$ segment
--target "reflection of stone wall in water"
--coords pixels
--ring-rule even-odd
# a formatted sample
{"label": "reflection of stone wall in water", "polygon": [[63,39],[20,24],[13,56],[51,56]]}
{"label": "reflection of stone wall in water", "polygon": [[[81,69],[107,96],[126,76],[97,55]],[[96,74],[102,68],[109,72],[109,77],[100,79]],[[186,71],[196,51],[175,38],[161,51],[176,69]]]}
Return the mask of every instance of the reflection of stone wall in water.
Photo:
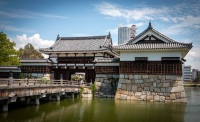
{"label": "reflection of stone wall in water", "polygon": [[137,100],[150,101],[169,102],[187,102],[187,101],[184,88],[182,79],[180,76],[166,75],[128,75],[120,74],[120,76],[117,91],[115,97],[117,99],[126,99]]}
{"label": "reflection of stone wall in water", "polygon": [[105,74],[96,74],[95,84],[98,90],[99,96],[102,97],[113,97],[114,99],[115,95],[117,86],[119,78],[119,75]]}

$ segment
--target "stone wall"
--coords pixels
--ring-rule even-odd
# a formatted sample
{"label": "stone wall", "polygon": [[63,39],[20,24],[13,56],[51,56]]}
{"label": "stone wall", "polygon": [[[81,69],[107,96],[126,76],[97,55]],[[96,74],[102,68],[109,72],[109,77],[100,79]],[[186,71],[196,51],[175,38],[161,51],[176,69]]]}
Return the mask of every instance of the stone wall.
{"label": "stone wall", "polygon": [[[119,79],[118,85],[115,97],[115,99],[137,100],[148,101],[168,102],[187,102],[186,96],[184,88],[183,83],[181,76],[167,75],[128,75],[120,74]],[[101,79],[101,80],[103,84],[103,79]]]}
{"label": "stone wall", "polygon": [[113,97],[114,99],[115,95],[117,86],[119,78],[119,75],[109,74],[96,74],[95,85],[97,88],[99,97]]}

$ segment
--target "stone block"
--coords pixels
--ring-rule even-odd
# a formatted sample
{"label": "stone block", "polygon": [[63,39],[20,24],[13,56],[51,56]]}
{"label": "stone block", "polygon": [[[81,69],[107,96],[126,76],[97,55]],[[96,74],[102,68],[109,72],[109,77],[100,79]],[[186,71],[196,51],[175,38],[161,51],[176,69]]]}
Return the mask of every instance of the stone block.
{"label": "stone block", "polygon": [[151,92],[147,91],[146,93],[147,95],[151,95]]}
{"label": "stone block", "polygon": [[157,87],[163,87],[163,83],[157,83]]}
{"label": "stone block", "polygon": [[144,79],[148,79],[148,75],[143,75],[142,78]]}
{"label": "stone block", "polygon": [[110,83],[110,81],[105,79],[104,82],[105,83]]}
{"label": "stone block", "polygon": [[142,95],[146,95],[148,93],[146,91],[142,91]]}
{"label": "stone block", "polygon": [[154,78],[154,75],[149,75],[150,80],[152,78]]}
{"label": "stone block", "polygon": [[120,79],[124,79],[124,77],[125,79],[124,74],[120,74],[119,77]]}
{"label": "stone block", "polygon": [[134,75],[134,79],[137,80],[138,80],[138,75]]}
{"label": "stone block", "polygon": [[178,81],[178,86],[183,86],[183,81]]}
{"label": "stone block", "polygon": [[182,81],[182,77],[181,76],[177,76],[176,80],[178,81]]}
{"label": "stone block", "polygon": [[114,79],[115,78],[119,78],[119,75],[112,75]]}
{"label": "stone block", "polygon": [[171,102],[171,100],[165,100],[166,104],[167,103]]}
{"label": "stone block", "polygon": [[176,99],[180,99],[181,97],[181,93],[175,93],[176,97]]}
{"label": "stone block", "polygon": [[137,85],[132,85],[132,91],[137,91]]}
{"label": "stone block", "polygon": [[165,92],[165,88],[161,88],[161,92],[164,93]]}
{"label": "stone block", "polygon": [[157,86],[155,81],[154,83],[153,81],[153,87],[156,87]]}
{"label": "stone block", "polygon": [[130,91],[132,90],[132,85],[128,84],[127,86],[127,90]]}
{"label": "stone block", "polygon": [[183,86],[180,86],[176,87],[170,87],[165,89],[171,89],[170,93],[171,92],[184,92],[185,91]]}
{"label": "stone block", "polygon": [[164,93],[165,98],[166,97],[169,97],[170,95],[170,93]]}
{"label": "stone block", "polygon": [[121,90],[120,93],[123,94],[128,95],[129,94],[127,90]]}
{"label": "stone block", "polygon": [[164,96],[160,96],[159,98],[161,102],[164,102],[165,101],[165,97]]}
{"label": "stone block", "polygon": [[176,99],[176,95],[173,93],[171,93],[170,96],[170,100],[175,100]]}
{"label": "stone block", "polygon": [[151,92],[153,92],[154,88],[153,87],[149,87]]}
{"label": "stone block", "polygon": [[127,100],[131,100],[131,96],[127,96]]}
{"label": "stone block", "polygon": [[138,79],[141,80],[142,79],[142,75],[138,75]]}
{"label": "stone block", "polygon": [[100,78],[100,82],[103,82],[105,80],[102,78]]}
{"label": "stone block", "polygon": [[107,78],[107,75],[103,74],[99,74],[99,77],[106,78]]}
{"label": "stone block", "polygon": [[163,85],[163,87],[170,87],[170,82],[164,82]]}
{"label": "stone block", "polygon": [[127,99],[127,95],[121,94],[120,97],[120,99],[125,99],[123,100]]}
{"label": "stone block", "polygon": [[133,75],[129,75],[129,79],[132,80],[133,79]]}
{"label": "stone block", "polygon": [[119,79],[119,83],[125,83],[125,79],[121,78]]}
{"label": "stone block", "polygon": [[140,84],[141,88],[144,88],[144,84]]}
{"label": "stone block", "polygon": [[158,93],[157,94],[157,95],[162,96],[165,94],[160,92]]}
{"label": "stone block", "polygon": [[144,91],[149,91],[149,87],[144,87]]}
{"label": "stone block", "polygon": [[147,86],[145,87],[149,86],[149,83],[144,83],[144,86]]}
{"label": "stone block", "polygon": [[160,97],[157,95],[154,96],[154,101],[160,101]]}
{"label": "stone block", "polygon": [[153,95],[147,95],[147,101],[153,100]]}
{"label": "stone block", "polygon": [[158,79],[155,79],[156,83],[161,83],[162,81]]}
{"label": "stone block", "polygon": [[173,81],[171,84],[172,87],[177,87],[178,85],[178,81]]}
{"label": "stone block", "polygon": [[141,96],[143,94],[141,92],[137,92],[136,91],[135,96]]}
{"label": "stone block", "polygon": [[133,80],[132,78],[131,83],[134,84],[135,82],[134,78]]}
{"label": "stone block", "polygon": [[140,98],[141,100],[146,101],[147,97],[147,95],[141,95]]}
{"label": "stone block", "polygon": [[139,80],[135,79],[135,83],[143,83],[143,80]]}
{"label": "stone block", "polygon": [[143,79],[146,84],[147,81],[147,83],[151,81],[148,79]]}
{"label": "stone block", "polygon": [[95,85],[95,86],[100,87],[102,83],[101,82],[97,82],[96,80]]}
{"label": "stone block", "polygon": [[155,93],[156,92],[160,92],[160,88],[154,88]]}
{"label": "stone block", "polygon": [[154,92],[151,92],[151,95],[155,95],[153,96],[158,95]]}
{"label": "stone block", "polygon": [[122,88],[122,84],[120,83],[119,82],[117,88],[120,89]]}
{"label": "stone block", "polygon": [[101,79],[96,77],[95,80],[96,81],[98,81],[99,83],[100,80]]}
{"label": "stone block", "polygon": [[185,92],[181,92],[181,98],[186,98],[186,96]]}
{"label": "stone block", "polygon": [[171,98],[169,97],[165,97],[165,100],[169,100]]}
{"label": "stone block", "polygon": [[131,80],[126,80],[127,85],[128,84],[131,84]]}
{"label": "stone block", "polygon": [[124,78],[128,79],[129,75],[124,75]]}
{"label": "stone block", "polygon": [[132,91],[128,91],[128,95],[131,96],[135,95],[134,94],[134,92]]}
{"label": "stone block", "polygon": [[138,89],[138,92],[144,91],[143,90],[140,86]]}
{"label": "stone block", "polygon": [[138,97],[134,96],[131,96],[131,100],[138,100]]}
{"label": "stone block", "polygon": [[154,82],[155,81],[154,78],[150,78],[150,82]]}
{"label": "stone block", "polygon": [[126,84],[122,84],[121,89],[126,90],[127,89]]}
{"label": "stone block", "polygon": [[158,75],[158,79],[161,80],[162,79],[162,75]]}

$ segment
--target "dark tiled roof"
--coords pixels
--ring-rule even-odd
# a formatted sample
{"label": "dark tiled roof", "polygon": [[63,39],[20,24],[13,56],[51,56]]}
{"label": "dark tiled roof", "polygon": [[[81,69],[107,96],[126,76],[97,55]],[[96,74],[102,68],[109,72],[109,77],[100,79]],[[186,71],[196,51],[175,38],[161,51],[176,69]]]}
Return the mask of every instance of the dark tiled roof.
{"label": "dark tiled roof", "polygon": [[114,63],[117,63],[121,60],[118,58],[99,58],[101,59],[96,59],[92,62],[101,63],[109,63],[107,62],[112,63],[110,62]]}
{"label": "dark tiled roof", "polygon": [[51,63],[51,61],[47,59],[21,59],[20,62],[23,63]]}
{"label": "dark tiled roof", "polygon": [[58,37],[58,40],[51,46],[53,47],[47,48],[40,48],[39,50],[42,52],[74,52],[81,52],[96,51],[100,51],[105,50],[110,48],[110,45],[112,45],[112,40],[109,34],[105,36],[98,36],[80,37]]}
{"label": "dark tiled roof", "polygon": [[169,41],[169,43],[171,43],[176,42],[176,41],[166,36],[154,29],[151,25],[151,23],[149,23],[149,25],[146,30],[145,30],[134,38],[128,41],[127,44],[134,44],[136,40],[150,30],[151,30],[162,37]]}
{"label": "dark tiled roof", "polygon": [[131,44],[123,45],[113,46],[113,49],[117,51],[122,50],[134,50],[132,49],[136,50],[151,49],[177,49],[186,48],[190,49],[192,48],[192,44],[190,43],[191,44],[177,43],[155,43],[151,44],[147,43],[149,44],[145,43],[147,44]]}
{"label": "dark tiled roof", "polygon": [[[132,39],[125,44],[117,45],[118,46],[114,46],[111,48],[115,51],[124,50],[140,50],[149,49],[147,50],[152,49],[179,49],[184,48],[191,49],[192,47],[192,43],[182,43],[175,41],[172,39],[162,34],[156,30],[151,26],[151,23],[149,23],[149,25],[146,30],[145,30],[134,38],[135,39]],[[157,34],[161,37],[167,40],[167,42],[161,43],[148,43],[136,44],[136,43],[140,37],[144,35],[144,34],[148,32],[148,31],[152,31]]]}

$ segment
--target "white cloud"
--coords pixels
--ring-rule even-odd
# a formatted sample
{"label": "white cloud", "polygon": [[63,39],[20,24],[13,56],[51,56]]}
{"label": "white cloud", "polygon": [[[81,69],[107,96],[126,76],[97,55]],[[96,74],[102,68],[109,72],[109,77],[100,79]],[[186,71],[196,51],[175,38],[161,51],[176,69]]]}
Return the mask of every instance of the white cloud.
{"label": "white cloud", "polygon": [[160,31],[165,34],[168,35],[175,35],[179,34],[190,33],[191,31],[195,31],[192,29],[200,29],[200,16],[186,16],[183,18],[175,21],[179,21],[179,23],[176,23],[172,24],[168,27],[164,29],[161,29]]}
{"label": "white cloud", "polygon": [[149,20],[156,19],[158,15],[159,16],[160,16],[164,17],[166,13],[167,14],[170,10],[171,11],[169,8],[165,7],[155,8],[147,7],[131,9],[127,9],[122,7],[120,7],[114,4],[106,3],[108,2],[104,2],[96,6],[96,8],[101,14],[113,17],[118,17],[125,18],[127,20]]}
{"label": "white cloud", "polygon": [[[17,35],[15,39],[10,39],[16,43],[16,48],[18,49],[22,47],[23,48],[26,44],[31,43],[34,47],[36,49],[43,48],[47,48],[53,45],[55,41],[49,40],[45,40],[41,38],[39,34],[34,34],[34,35],[29,37],[25,34],[21,35]],[[47,55],[42,54],[46,57],[44,58],[47,58]]]}
{"label": "white cloud", "polygon": [[199,47],[200,45],[196,45],[196,46],[192,48],[185,58],[187,60],[185,64],[187,65],[191,65],[192,67],[192,69],[200,69],[200,51]]}

